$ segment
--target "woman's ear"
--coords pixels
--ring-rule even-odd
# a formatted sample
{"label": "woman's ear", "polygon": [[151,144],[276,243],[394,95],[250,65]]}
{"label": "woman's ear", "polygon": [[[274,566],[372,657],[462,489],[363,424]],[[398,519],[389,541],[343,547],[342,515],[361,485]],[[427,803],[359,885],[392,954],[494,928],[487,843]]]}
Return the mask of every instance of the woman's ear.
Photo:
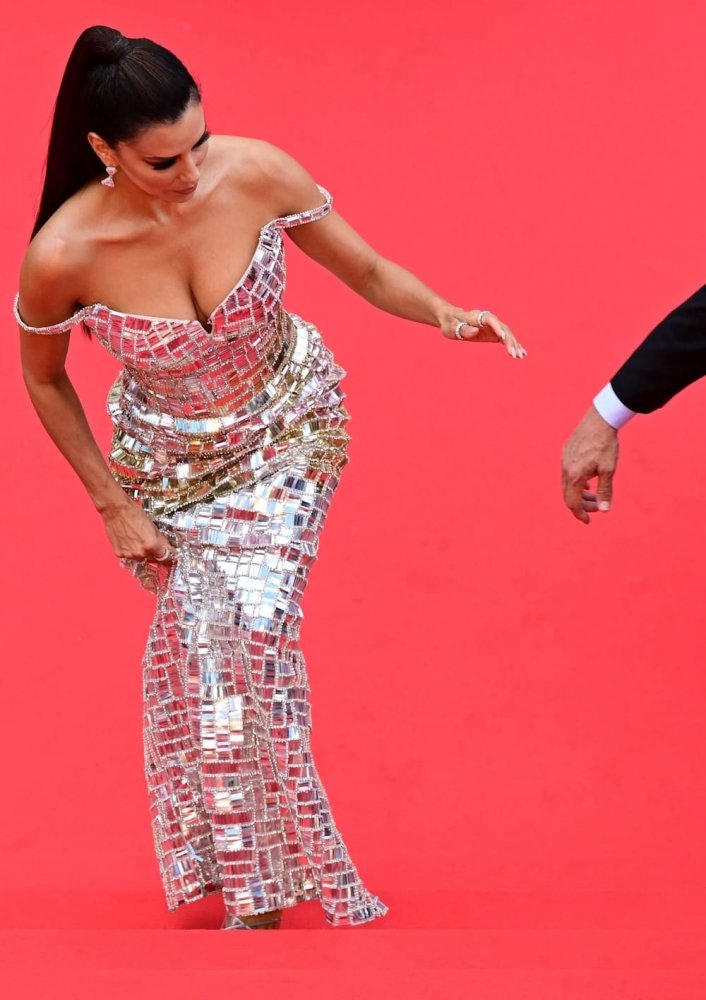
{"label": "woman's ear", "polygon": [[98,157],[102,161],[105,166],[114,165],[114,155],[112,150],[108,143],[95,132],[89,132],[87,135],[87,140]]}

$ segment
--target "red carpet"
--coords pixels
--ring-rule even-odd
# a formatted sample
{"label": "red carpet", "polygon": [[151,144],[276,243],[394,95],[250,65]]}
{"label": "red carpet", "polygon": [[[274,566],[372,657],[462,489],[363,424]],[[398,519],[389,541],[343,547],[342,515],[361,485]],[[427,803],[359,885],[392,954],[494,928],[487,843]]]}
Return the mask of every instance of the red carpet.
{"label": "red carpet", "polygon": [[[704,7],[694,0],[669,3],[479,0],[236,3],[54,4],[42,2],[8,10],[2,40],[5,211],[2,280],[7,332],[2,398],[4,429],[3,717],[2,936],[8,997],[210,997],[221,987],[268,996],[398,994],[440,997],[680,1000],[706,995],[706,835],[704,621],[704,384],[692,387],[665,410],[624,429],[614,512],[584,529],[563,509],[559,489],[559,449],[597,390],[655,322],[706,280]],[[10,305],[36,202],[50,111],[66,56],[79,30],[98,20],[170,45],[201,78],[211,131],[263,136],[296,155],[333,194],[335,207],[373,244],[458,304],[496,310],[531,351],[526,363],[513,363],[496,348],[445,343],[436,332],[375,311],[291,246],[287,306],[316,323],[346,370],[353,445],[305,604],[304,646],[312,679],[317,760],[342,831],[365,880],[391,907],[386,920],[354,931],[331,931],[314,903],[287,912],[285,927],[311,933],[234,941],[207,932],[221,922],[217,898],[168,914],[153,857],[142,768],[140,662],[152,602],[118,566],[82,488],[39,426],[20,381]],[[109,438],[103,402],[115,365],[94,345],[75,335],[69,367],[101,444]]]}

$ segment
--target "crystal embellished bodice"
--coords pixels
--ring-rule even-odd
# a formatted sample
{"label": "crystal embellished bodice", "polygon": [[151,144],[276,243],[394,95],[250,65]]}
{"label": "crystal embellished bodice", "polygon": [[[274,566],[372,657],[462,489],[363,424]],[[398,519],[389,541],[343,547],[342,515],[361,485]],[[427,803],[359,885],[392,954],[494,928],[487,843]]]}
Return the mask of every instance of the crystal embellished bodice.
{"label": "crystal embellished bodice", "polygon": [[[42,329],[25,327],[15,304],[16,317],[23,327],[37,333],[60,333],[79,322],[125,366],[108,395],[108,410],[116,427],[109,459],[114,476],[153,514],[165,513],[213,493],[214,487],[237,486],[257,475],[296,439],[301,444],[311,430],[310,423],[342,398],[335,390],[344,372],[334,363],[316,328],[283,310],[282,297],[287,281],[283,229],[319,220],[331,210],[331,196],[321,187],[324,203],[313,209],[272,220],[261,229],[253,256],[244,274],[205,322],[124,313],[97,302],[82,309],[66,322]],[[342,429],[338,419],[335,446],[339,446]],[[316,436],[325,453],[326,433]]]}
{"label": "crystal embellished bodice", "polygon": [[[224,376],[250,376],[275,345],[277,325],[286,278],[286,270],[282,231],[295,217],[300,222],[313,221],[326,213],[330,204],[328,197],[325,205],[310,212],[269,222],[260,232],[255,251],[243,276],[210,315],[205,325],[197,320],[182,320],[122,313],[97,303],[78,313],[82,323],[137,378],[147,391],[153,391],[176,416],[232,408],[223,396]],[[174,392],[176,379],[179,383],[179,393]]]}

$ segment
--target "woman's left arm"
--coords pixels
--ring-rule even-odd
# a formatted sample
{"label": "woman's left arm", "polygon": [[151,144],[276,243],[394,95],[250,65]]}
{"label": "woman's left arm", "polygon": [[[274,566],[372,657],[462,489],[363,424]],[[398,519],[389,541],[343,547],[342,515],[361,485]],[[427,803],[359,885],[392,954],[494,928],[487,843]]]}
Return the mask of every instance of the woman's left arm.
{"label": "woman's left arm", "polygon": [[[442,298],[406,269],[379,254],[334,210],[324,218],[288,229],[289,236],[306,254],[326,268],[374,306],[400,317],[438,327],[446,338],[482,342],[503,343],[509,355],[515,358],[525,358],[526,352],[507,325],[490,311],[475,309],[468,310],[452,304]],[[295,206],[289,211],[298,211],[321,204],[321,193],[309,175],[299,164],[287,157],[279,181],[284,183],[288,204]]]}

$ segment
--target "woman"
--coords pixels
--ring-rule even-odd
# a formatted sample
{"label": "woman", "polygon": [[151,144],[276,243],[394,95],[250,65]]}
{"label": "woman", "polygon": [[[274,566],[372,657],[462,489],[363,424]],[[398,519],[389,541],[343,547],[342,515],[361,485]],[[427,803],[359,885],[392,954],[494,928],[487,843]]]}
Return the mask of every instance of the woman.
{"label": "woman", "polygon": [[[311,755],[308,681],[298,639],[301,599],[348,443],[340,370],[314,327],[283,309],[285,231],[307,253],[379,308],[438,327],[449,338],[503,343],[516,359],[525,353],[508,328],[490,313],[453,307],[400,267],[376,254],[331,208],[331,197],[288,155],[260,140],[208,136],[197,83],[174,55],[147,39],[127,39],[111,28],[92,27],[81,35],[71,53],[57,99],[43,193],[16,303],[26,387],[46,430],[79,475],[104,522],[113,551],[158,598],[144,661],[145,757],[155,843],[169,909],[221,889],[226,907],[225,929],[275,928],[283,908],[309,898],[319,899],[330,924],[358,924],[384,915],[387,907],[364,887],[335,825]],[[64,367],[71,328],[79,323],[125,365],[108,398],[115,433],[107,463],[101,456]]]}

